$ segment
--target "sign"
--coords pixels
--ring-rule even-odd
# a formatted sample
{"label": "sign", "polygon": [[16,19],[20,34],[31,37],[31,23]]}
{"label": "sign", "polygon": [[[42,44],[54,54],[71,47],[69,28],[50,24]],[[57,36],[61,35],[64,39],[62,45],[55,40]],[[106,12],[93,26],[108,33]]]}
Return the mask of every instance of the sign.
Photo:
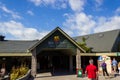
{"label": "sign", "polygon": [[78,70],[77,74],[78,72],[77,77],[82,77],[82,70],[78,69]]}
{"label": "sign", "polygon": [[118,55],[116,56],[120,56],[120,52],[115,53]]}
{"label": "sign", "polygon": [[54,42],[59,42],[60,40],[59,36],[54,36]]}
{"label": "sign", "polygon": [[54,42],[50,41],[49,40],[48,44],[50,48],[55,48],[55,46]]}
{"label": "sign", "polygon": [[59,42],[59,44],[56,44],[56,43],[52,41],[48,41],[48,46],[51,48],[67,48],[67,43],[65,42]]}
{"label": "sign", "polygon": [[102,56],[99,56],[98,59],[98,61],[102,61],[103,60]]}

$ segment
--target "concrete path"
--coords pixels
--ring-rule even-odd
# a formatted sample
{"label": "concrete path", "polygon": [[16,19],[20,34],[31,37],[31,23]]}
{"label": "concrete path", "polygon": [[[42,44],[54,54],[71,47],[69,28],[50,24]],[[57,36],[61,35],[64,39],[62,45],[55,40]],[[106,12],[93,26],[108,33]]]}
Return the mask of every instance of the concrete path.
{"label": "concrete path", "polygon": [[[41,74],[37,74],[36,78],[33,80],[87,80],[87,77],[81,77],[83,78],[78,77],[74,74],[68,75],[58,75],[52,76],[51,73],[45,73]],[[99,80],[120,80],[120,76],[113,77],[106,79],[105,77],[101,76],[99,76]]]}
{"label": "concrete path", "polygon": [[[87,77],[79,78],[75,76],[77,75],[67,75],[65,76],[58,76],[44,77],[38,77],[34,79],[36,80],[87,80]],[[108,78],[107,80],[120,80],[120,76],[119,76],[112,78]],[[99,80],[105,80],[107,79],[105,77],[101,76],[100,75]]]}

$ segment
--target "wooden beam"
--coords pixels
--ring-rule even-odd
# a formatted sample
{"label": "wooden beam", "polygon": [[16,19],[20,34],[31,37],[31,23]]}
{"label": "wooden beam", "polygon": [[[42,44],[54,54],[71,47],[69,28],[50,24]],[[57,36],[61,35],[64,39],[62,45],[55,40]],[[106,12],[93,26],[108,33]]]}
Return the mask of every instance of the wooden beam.
{"label": "wooden beam", "polygon": [[32,56],[32,53],[0,53],[0,56]]}
{"label": "wooden beam", "polygon": [[104,55],[109,56],[117,56],[117,53],[82,53],[79,55],[84,56],[100,56]]}

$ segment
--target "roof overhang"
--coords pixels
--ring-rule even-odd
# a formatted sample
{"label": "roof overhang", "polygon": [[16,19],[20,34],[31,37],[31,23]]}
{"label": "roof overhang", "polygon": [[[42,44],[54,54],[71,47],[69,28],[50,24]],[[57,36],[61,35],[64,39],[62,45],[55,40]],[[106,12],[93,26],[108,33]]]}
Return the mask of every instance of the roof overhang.
{"label": "roof overhang", "polygon": [[120,53],[116,53],[118,52],[114,53],[82,53],[78,55],[85,56],[104,56],[102,55],[111,56],[120,56]]}
{"label": "roof overhang", "polygon": [[32,56],[32,53],[0,53],[0,56]]}

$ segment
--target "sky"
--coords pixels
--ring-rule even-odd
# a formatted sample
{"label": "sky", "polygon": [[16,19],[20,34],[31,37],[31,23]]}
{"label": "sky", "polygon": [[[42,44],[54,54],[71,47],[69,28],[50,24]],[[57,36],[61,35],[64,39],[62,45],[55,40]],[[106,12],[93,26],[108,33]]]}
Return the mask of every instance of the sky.
{"label": "sky", "polygon": [[0,35],[4,35],[5,37],[5,39],[12,40],[32,40],[41,39],[54,29],[57,27],[59,27],[71,37],[92,34],[101,32],[113,30],[120,29],[120,0],[0,0]]}

